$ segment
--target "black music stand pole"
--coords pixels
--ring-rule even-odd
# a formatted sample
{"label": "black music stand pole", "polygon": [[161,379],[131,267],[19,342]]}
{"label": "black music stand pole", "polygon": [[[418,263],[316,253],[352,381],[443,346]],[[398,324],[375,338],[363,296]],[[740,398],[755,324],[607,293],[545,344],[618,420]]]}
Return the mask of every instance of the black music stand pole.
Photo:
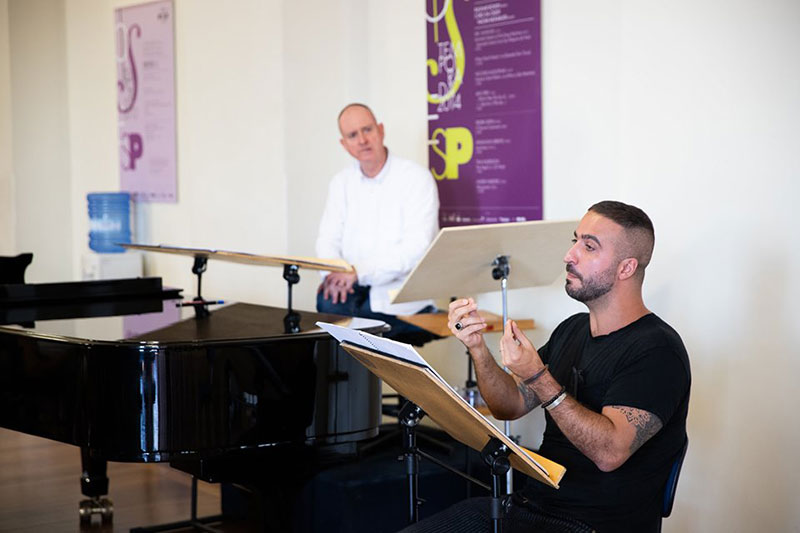
{"label": "black music stand pole", "polygon": [[[509,256],[505,255],[498,255],[493,262],[492,277],[496,280],[500,280],[501,284],[502,304],[502,332],[508,320],[507,299],[508,285],[508,279],[510,272]],[[508,470],[506,482],[507,484],[507,489],[510,494],[513,490],[513,474],[511,470]],[[511,438],[511,423],[507,419],[504,423],[504,433]]]}
{"label": "black music stand pole", "polygon": [[421,420],[425,415],[424,411],[414,403],[407,401],[404,405],[399,414],[399,418],[400,422],[403,427],[404,459],[408,483],[408,497],[409,523],[416,523],[419,519],[419,506],[421,501],[418,495],[419,461],[419,455],[416,443],[416,428]]}
{"label": "black music stand pole", "polygon": [[490,506],[490,516],[493,522],[493,529],[494,533],[501,533],[502,529],[502,522],[504,513],[503,504],[503,497],[506,493],[503,489],[504,485],[503,480],[511,471],[509,458],[508,458],[510,451],[507,446],[496,438],[491,438],[484,448],[481,451],[481,456],[485,463],[491,468],[492,478],[492,494]]}
{"label": "black music stand pole", "polygon": [[287,282],[288,288],[287,313],[284,318],[284,327],[285,333],[298,333],[300,330],[300,317],[299,313],[295,312],[292,307],[292,291],[293,285],[298,283],[300,280],[298,265],[292,264],[284,264],[283,277]]}
{"label": "black music stand pole", "polygon": [[194,257],[194,261],[192,271],[197,277],[197,295],[194,300],[194,307],[197,318],[204,318],[209,316],[209,311],[207,306],[204,302],[201,291],[202,283],[202,275],[207,269],[207,256],[198,255]]}

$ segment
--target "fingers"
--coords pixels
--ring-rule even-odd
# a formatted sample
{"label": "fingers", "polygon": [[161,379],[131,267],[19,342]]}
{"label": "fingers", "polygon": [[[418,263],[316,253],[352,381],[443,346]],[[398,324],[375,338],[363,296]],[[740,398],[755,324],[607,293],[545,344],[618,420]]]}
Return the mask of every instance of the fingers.
{"label": "fingers", "polygon": [[448,318],[451,326],[457,322],[464,323],[464,319],[469,315],[472,314],[480,320],[482,320],[477,313],[477,305],[472,298],[467,299],[461,299],[451,302],[448,307]]}
{"label": "fingers", "polygon": [[473,298],[455,300],[448,305],[448,327],[454,336],[456,336],[467,348],[478,346],[482,341],[482,332],[487,327],[486,322],[477,312],[477,306]]}
{"label": "fingers", "polygon": [[327,281],[327,277],[324,282],[323,282],[321,286],[321,290],[323,291],[323,298],[326,300],[330,299],[331,295],[330,285]]}
{"label": "fingers", "polygon": [[529,339],[525,335],[519,327],[513,320],[509,320],[514,337],[518,340],[520,344],[526,348],[532,348],[533,346]]}
{"label": "fingers", "polygon": [[459,331],[455,331],[456,336],[460,338],[475,334],[480,332],[486,328],[486,322],[476,322],[470,324],[462,325],[462,329]]}
{"label": "fingers", "polygon": [[345,289],[340,287],[336,287],[331,291],[332,295],[332,304],[341,303],[346,303],[348,291]]}
{"label": "fingers", "polygon": [[514,337],[515,335],[513,329],[513,321],[509,319],[505,322],[504,326],[503,335],[503,340],[507,339],[511,340],[515,340]]}

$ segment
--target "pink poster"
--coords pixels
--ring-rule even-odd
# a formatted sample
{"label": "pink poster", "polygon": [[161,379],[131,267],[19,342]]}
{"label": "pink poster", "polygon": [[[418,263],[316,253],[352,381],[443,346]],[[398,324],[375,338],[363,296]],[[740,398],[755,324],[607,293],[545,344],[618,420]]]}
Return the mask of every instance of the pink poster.
{"label": "pink poster", "polygon": [[118,108],[121,190],[129,192],[136,201],[177,202],[175,110],[173,1],[168,0],[115,9]]}

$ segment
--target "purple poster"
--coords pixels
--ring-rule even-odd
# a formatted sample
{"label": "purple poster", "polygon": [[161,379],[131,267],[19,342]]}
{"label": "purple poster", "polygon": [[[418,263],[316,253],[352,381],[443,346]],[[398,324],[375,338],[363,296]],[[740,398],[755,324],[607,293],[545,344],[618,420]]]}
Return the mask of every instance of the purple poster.
{"label": "purple poster", "polygon": [[438,183],[440,199],[440,225],[445,226],[537,220],[542,218],[542,170],[539,0],[521,2],[509,0],[427,0],[427,44],[429,155],[430,169]]}
{"label": "purple poster", "polygon": [[130,192],[137,201],[176,202],[177,183],[176,170],[173,4],[171,0],[163,0],[150,3],[115,9],[118,110],[121,190]]}

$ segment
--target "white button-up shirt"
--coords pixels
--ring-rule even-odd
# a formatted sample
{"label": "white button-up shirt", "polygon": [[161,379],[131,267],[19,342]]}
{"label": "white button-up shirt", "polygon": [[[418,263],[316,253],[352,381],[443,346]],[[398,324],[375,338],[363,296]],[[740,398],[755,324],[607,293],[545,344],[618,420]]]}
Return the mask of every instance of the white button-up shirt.
{"label": "white button-up shirt", "polygon": [[412,314],[433,303],[432,300],[390,304],[389,291],[400,287],[407,276],[423,255],[438,231],[438,213],[439,203],[436,183],[428,170],[411,161],[389,154],[386,163],[377,176],[370,178],[364,176],[357,161],[334,176],[330,184],[327,202],[321,219],[316,248],[317,257],[326,258],[342,258],[356,267],[359,285],[371,285],[370,300],[372,311],[395,315]]}

